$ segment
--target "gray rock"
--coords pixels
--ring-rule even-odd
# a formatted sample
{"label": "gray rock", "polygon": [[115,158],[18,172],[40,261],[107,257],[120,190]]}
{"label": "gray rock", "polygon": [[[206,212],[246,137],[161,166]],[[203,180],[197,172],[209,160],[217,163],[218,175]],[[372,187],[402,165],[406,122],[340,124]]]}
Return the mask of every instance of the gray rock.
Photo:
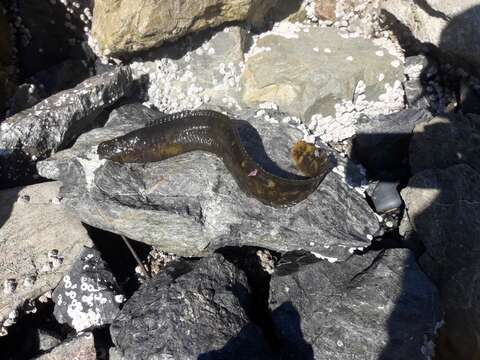
{"label": "gray rock", "polygon": [[[97,126],[98,118],[104,109],[112,105],[118,100],[128,95],[133,83],[131,73],[128,68],[118,68],[117,70],[88,79],[72,89],[58,93],[42,101],[32,108],[7,118],[0,126],[0,168],[2,181],[11,181],[20,176],[24,175],[28,163],[34,163],[37,159],[41,159],[69,145],[83,132]],[[19,163],[17,158],[24,160]]]}
{"label": "gray rock", "polygon": [[172,263],[161,273],[143,285],[127,302],[110,329],[113,341],[117,347],[117,357],[120,355],[127,359],[199,359],[203,360],[232,358],[239,359],[270,359],[265,340],[259,328],[250,323],[247,315],[252,309],[252,297],[245,274],[226,261],[221,255],[217,254],[200,260],[195,266],[185,261]]}
{"label": "gray rock", "polygon": [[[268,35],[259,37],[245,63],[245,68],[242,73],[241,80],[244,102],[251,107],[263,102],[274,102],[282,110],[310,123],[311,115],[320,114],[324,117],[335,115],[341,111],[334,106],[344,100],[349,101],[360,93],[359,83],[363,83],[361,93],[366,101],[379,102],[379,96],[385,93],[386,84],[393,86],[396,81],[403,79],[403,67],[400,61],[369,40],[359,38],[355,39],[344,39],[336,30],[327,28],[305,27],[284,22],[282,27]],[[382,107],[383,113],[392,105],[385,101]],[[382,56],[377,56],[376,51],[381,51]]]}
{"label": "gray rock", "polygon": [[[0,290],[2,294],[0,298],[0,324],[6,325],[15,322],[15,313],[20,313],[25,305],[54,288],[72,264],[80,254],[84,247],[93,245],[86,230],[78,219],[68,212],[59,204],[58,191],[60,185],[58,181],[0,191],[0,254]],[[4,332],[0,325],[0,333]]]}
{"label": "gray rock", "polygon": [[384,171],[396,169],[405,166],[405,161],[408,156],[408,149],[413,130],[417,124],[421,124],[433,116],[427,110],[421,109],[408,109],[389,115],[381,115],[372,119],[368,119],[356,125],[356,134],[352,141],[352,153],[355,158],[359,159],[371,174],[377,174]]}
{"label": "gray rock", "polygon": [[465,0],[461,2],[454,0],[435,1],[431,0],[414,1],[404,0],[380,1],[381,11],[398,21],[399,25],[397,29],[400,34],[406,34],[418,42],[428,44],[434,44],[445,60],[446,55],[452,60],[456,61],[463,67],[470,65],[472,69],[478,73],[478,66],[480,62],[480,47],[477,40],[479,36],[480,10],[477,0]]}
{"label": "gray rock", "polygon": [[[139,127],[150,118],[141,111],[137,111],[137,116],[125,119],[119,111],[114,111],[115,117],[123,117],[123,126],[118,119],[111,120],[111,125],[82,135],[71,149],[65,150],[38,164],[38,169],[42,176],[53,179],[60,179],[64,185],[62,189],[63,202],[76,212],[83,221],[93,226],[124,235],[130,238],[157,246],[164,251],[188,256],[211,252],[224,245],[254,245],[281,251],[307,248],[327,256],[343,259],[349,255],[347,248],[368,245],[367,235],[374,234],[379,228],[377,220],[363,197],[354,191],[334,172],[329,173],[319,188],[304,201],[290,208],[272,208],[242,193],[221,160],[209,153],[193,152],[155,163],[122,165],[108,161],[98,159],[96,148],[99,142],[118,136]],[[244,117],[260,133],[265,151],[260,147],[251,128],[241,127],[242,137],[251,154],[266,166],[272,166],[264,157],[265,153],[286,171],[294,171],[287,151],[302,135],[298,129],[281,122],[273,124],[246,113]]]}
{"label": "gray rock", "polygon": [[85,333],[63,343],[47,353],[35,358],[35,359],[40,360],[63,360],[67,359],[78,360],[96,360],[97,358],[96,350],[95,348],[94,337],[92,333]]}
{"label": "gray rock", "polygon": [[410,155],[409,159],[411,168],[414,174],[426,169],[447,168],[453,165],[464,163],[468,164],[476,170],[480,172],[480,115],[468,114],[469,115],[449,114],[433,118],[426,122],[420,123],[415,127],[414,134],[411,141],[409,151]]}
{"label": "gray rock", "polygon": [[420,264],[429,277],[436,282],[442,295],[442,302],[445,312],[445,324],[443,325],[439,353],[453,354],[451,358],[473,358],[480,353],[480,346],[477,339],[480,335],[479,291],[477,279],[480,273],[480,223],[477,218],[480,208],[480,174],[465,163],[442,169],[432,169],[419,172],[410,181],[407,187],[401,193],[406,205],[407,213],[403,222],[402,231],[407,234],[411,233],[423,243],[426,252],[420,257]]}
{"label": "gray rock", "polygon": [[290,253],[283,257],[277,267],[270,284],[270,304],[275,329],[283,346],[283,358],[290,359],[426,359],[424,341],[433,339],[436,324],[440,319],[440,315],[437,291],[425,275],[421,272],[408,249],[386,250],[383,256],[379,253],[368,253],[362,256],[354,255],[342,264],[333,264],[326,261],[317,259],[303,252]]}
{"label": "gray rock", "polygon": [[111,323],[118,313],[121,305],[125,299],[113,275],[110,271],[97,250],[89,248],[85,248],[79,257],[72,266],[68,274],[64,275],[62,280],[53,293],[52,298],[55,304],[54,315],[58,322],[63,323],[67,323],[78,332],[103,326]]}

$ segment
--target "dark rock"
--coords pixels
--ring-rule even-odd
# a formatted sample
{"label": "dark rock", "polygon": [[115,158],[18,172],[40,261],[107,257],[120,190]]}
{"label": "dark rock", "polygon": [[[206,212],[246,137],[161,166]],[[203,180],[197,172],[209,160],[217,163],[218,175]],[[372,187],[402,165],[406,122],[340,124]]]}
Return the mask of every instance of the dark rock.
{"label": "dark rock", "polygon": [[38,87],[33,84],[29,83],[25,83],[18,86],[15,92],[8,102],[8,114],[14,114],[29,108],[35,105],[39,102],[45,97],[43,91]]}
{"label": "dark rock", "polygon": [[[67,89],[72,88],[92,75],[91,70],[87,61],[83,60],[68,59],[63,62],[33,75],[32,79],[36,85],[42,88],[48,96]],[[112,71],[116,69],[109,69]]]}
{"label": "dark rock", "polygon": [[117,347],[117,356],[119,352],[126,359],[198,359],[202,360],[215,359],[266,359],[270,358],[262,332],[253,324],[249,322],[248,314],[252,309],[252,297],[245,274],[228,262],[220,255],[216,254],[201,260],[193,266],[185,261],[175,262],[166,267],[166,272],[161,273],[142,286],[128,301],[110,328],[113,341]]}
{"label": "dark rock", "polygon": [[397,188],[399,184],[395,182],[380,181],[375,187],[372,194],[372,201],[375,207],[376,212],[380,213],[384,213],[392,210],[400,208],[402,204],[402,200],[398,191]]}
{"label": "dark rock", "polygon": [[407,210],[401,230],[407,234],[414,232],[414,236],[422,242],[426,251],[419,259],[423,270],[433,279],[439,288],[445,313],[445,323],[442,327],[438,353],[443,354],[455,354],[449,358],[474,359],[480,355],[480,302],[480,291],[478,277],[480,273],[480,224],[478,217],[480,210],[480,174],[465,163],[444,169],[433,169],[421,171],[414,176],[402,193]]}
{"label": "dark rock", "polygon": [[289,253],[282,258],[271,280],[270,301],[274,325],[283,347],[283,359],[421,359],[425,354],[424,342],[433,338],[436,324],[440,319],[440,314],[436,289],[419,269],[411,252],[405,249],[394,249],[379,253],[370,252],[363,255],[354,255],[344,263],[333,263],[317,259],[310,254],[302,252]]}
{"label": "dark rock", "polygon": [[368,121],[357,124],[356,134],[353,140],[352,155],[360,160],[369,172],[369,176],[374,176],[382,171],[395,169],[405,166],[405,161],[408,155],[408,147],[412,132],[416,124],[421,123],[429,119],[432,115],[426,109],[408,109],[389,115],[382,115]]}
{"label": "dark rock", "polygon": [[[21,45],[18,48],[18,58],[20,67],[25,78],[29,77],[40,71],[47,69],[68,59],[74,57],[81,43],[85,36],[83,29],[84,25],[76,13],[69,14],[65,5],[60,1],[15,1],[15,6],[12,10],[19,21],[16,24],[17,42]],[[77,2],[83,5],[84,1],[81,0]],[[79,12],[84,9],[74,9]]]}
{"label": "dark rock", "polygon": [[467,115],[453,114],[447,114],[433,118],[426,122],[421,123],[416,126],[414,132],[410,145],[410,163],[411,169],[414,174],[427,169],[444,169],[456,164],[466,163],[478,171],[480,171],[480,116],[472,114]]}
{"label": "dark rock", "polygon": [[13,93],[17,78],[16,74],[17,70],[14,54],[15,46],[11,27],[7,15],[7,10],[3,2],[0,5],[0,118],[1,118],[6,107],[6,103],[8,99]]}
{"label": "dark rock", "polygon": [[114,277],[101,257],[100,253],[96,249],[85,248],[80,257],[72,266],[68,274],[64,276],[61,282],[54,292],[52,298],[55,303],[54,316],[61,323],[67,323],[74,328],[78,332],[89,329],[102,326],[111,323],[118,313],[120,306],[125,300]]}
{"label": "dark rock", "polygon": [[[94,130],[80,137],[72,148],[56,154],[47,160],[38,164],[39,171],[44,177],[61,179],[63,183],[62,202],[75,211],[83,221],[95,227],[121,234],[133,239],[157,246],[165,251],[187,256],[196,256],[203,252],[211,252],[220,247],[231,245],[251,245],[281,251],[307,248],[328,256],[342,259],[349,256],[348,247],[368,246],[367,235],[375,233],[379,228],[376,218],[363,197],[347,185],[343,177],[335,172],[330,172],[317,190],[301,203],[288,208],[272,208],[245,194],[241,191],[221,160],[215,156],[204,152],[193,152],[155,163],[123,165],[99,159],[95,148],[101,142],[140,127],[152,117],[150,109],[139,110],[137,105],[127,105],[135,110],[114,111],[106,127]],[[270,158],[286,171],[294,172],[287,150],[304,135],[296,128],[284,123],[272,124],[254,116],[252,110],[243,117],[259,132],[264,149],[259,143],[259,136],[252,127],[242,126],[241,133],[249,152],[265,166],[273,167]]]}
{"label": "dark rock", "polygon": [[42,101],[32,108],[17,114],[2,122],[0,130],[0,182],[4,185],[8,182],[13,183],[20,178],[31,173],[33,164],[39,159],[45,158],[52,153],[68,146],[83,132],[99,125],[99,116],[105,108],[107,108],[123,97],[128,96],[132,87],[132,77],[129,68],[118,68],[116,71],[93,77],[83,82],[76,87],[56,94]]}
{"label": "dark rock", "polygon": [[40,360],[63,360],[67,359],[76,360],[96,360],[97,358],[96,350],[95,348],[94,337],[92,333],[85,333],[63,343],[47,353],[35,358],[35,359]]}
{"label": "dark rock", "polygon": [[463,114],[480,114],[480,89],[475,89],[475,87],[467,81],[461,81],[459,87],[460,87],[459,92],[459,108]]}

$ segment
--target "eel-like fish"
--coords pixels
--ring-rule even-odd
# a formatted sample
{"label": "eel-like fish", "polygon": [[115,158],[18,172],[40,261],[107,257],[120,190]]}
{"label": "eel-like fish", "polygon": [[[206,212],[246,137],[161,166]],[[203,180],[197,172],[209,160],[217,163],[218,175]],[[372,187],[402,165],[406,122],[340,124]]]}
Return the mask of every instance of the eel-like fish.
{"label": "eel-like fish", "polygon": [[240,188],[249,195],[268,205],[276,207],[291,206],[303,200],[316,189],[326,175],[331,169],[331,164],[326,151],[316,149],[314,145],[299,141],[292,149],[290,154],[295,166],[306,176],[281,177],[269,172],[251,157],[242,143],[237,126],[234,121],[224,114],[209,110],[182,111],[181,112],[163,116],[154,120],[145,127],[131,132],[127,134],[99,144],[98,150],[99,157],[121,163],[136,163],[155,162],[189,152],[198,150],[210,152],[220,157]]}

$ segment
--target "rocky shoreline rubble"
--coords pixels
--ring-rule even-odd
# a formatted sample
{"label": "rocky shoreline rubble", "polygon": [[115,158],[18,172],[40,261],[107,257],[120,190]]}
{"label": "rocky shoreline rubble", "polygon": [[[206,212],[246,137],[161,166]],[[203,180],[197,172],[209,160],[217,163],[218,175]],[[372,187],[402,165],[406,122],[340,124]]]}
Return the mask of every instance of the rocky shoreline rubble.
{"label": "rocky shoreline rubble", "polygon": [[[51,0],[40,6],[9,0],[0,11],[0,127],[0,359],[117,359],[475,359],[480,353],[480,321],[477,283],[480,198],[480,83],[476,69],[480,59],[473,34],[479,35],[480,1],[470,0],[459,6],[441,1],[322,0],[228,0],[145,3],[127,0]],[[261,165],[296,174],[289,153],[300,139],[328,152],[333,168],[315,191],[297,205],[281,208],[270,207],[243,193],[219,157],[205,152],[191,152],[153,163],[122,164],[99,158],[98,144],[140,128],[163,115],[193,109],[213,109],[239,121],[239,135],[249,155]],[[123,239],[127,239],[141,265],[134,259]]]}

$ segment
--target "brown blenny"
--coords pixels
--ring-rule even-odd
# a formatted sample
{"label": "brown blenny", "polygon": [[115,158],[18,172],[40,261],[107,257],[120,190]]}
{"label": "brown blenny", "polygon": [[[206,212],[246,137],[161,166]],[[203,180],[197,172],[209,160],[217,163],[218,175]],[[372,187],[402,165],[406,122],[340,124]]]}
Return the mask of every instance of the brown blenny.
{"label": "brown blenny", "polygon": [[301,141],[295,144],[290,154],[296,168],[306,176],[281,177],[269,172],[251,157],[242,143],[238,129],[233,120],[221,113],[209,110],[195,110],[185,111],[159,117],[144,127],[108,141],[102,142],[98,147],[98,153],[101,158],[121,163],[142,163],[159,161],[185,153],[198,150],[210,152],[220,157],[240,188],[247,194],[270,206],[277,207],[291,206],[307,198],[318,186],[332,167],[326,151],[317,149],[314,145]]}

